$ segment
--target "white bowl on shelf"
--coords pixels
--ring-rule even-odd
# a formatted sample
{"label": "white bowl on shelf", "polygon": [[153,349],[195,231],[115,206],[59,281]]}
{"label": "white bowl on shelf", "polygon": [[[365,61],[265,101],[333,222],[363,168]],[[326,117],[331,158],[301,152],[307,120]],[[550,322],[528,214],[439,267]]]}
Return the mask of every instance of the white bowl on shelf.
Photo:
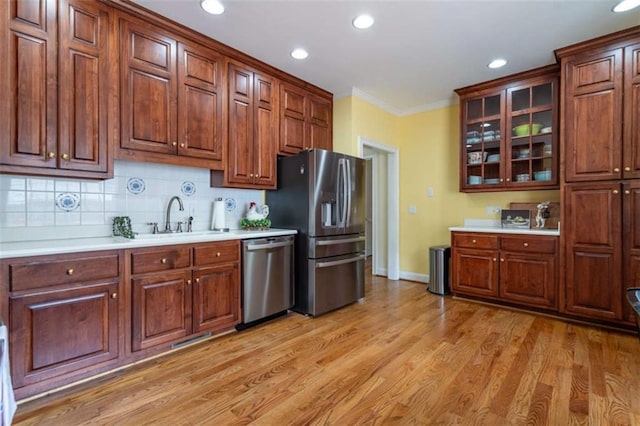
{"label": "white bowl on shelf", "polygon": [[527,173],[523,174],[517,174],[516,177],[516,182],[526,182],[530,181],[530,175]]}

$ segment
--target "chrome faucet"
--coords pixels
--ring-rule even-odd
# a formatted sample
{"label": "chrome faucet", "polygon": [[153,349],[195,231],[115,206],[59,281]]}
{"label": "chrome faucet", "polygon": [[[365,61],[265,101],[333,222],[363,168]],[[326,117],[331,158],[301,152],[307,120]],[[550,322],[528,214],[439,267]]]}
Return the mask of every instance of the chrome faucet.
{"label": "chrome faucet", "polygon": [[173,196],[170,200],[167,206],[166,214],[165,219],[165,226],[163,232],[164,233],[169,233],[174,232],[171,230],[170,221],[170,214],[172,205],[174,201],[178,201],[179,205],[179,209],[180,211],[184,211],[184,206],[182,200],[177,196]]}

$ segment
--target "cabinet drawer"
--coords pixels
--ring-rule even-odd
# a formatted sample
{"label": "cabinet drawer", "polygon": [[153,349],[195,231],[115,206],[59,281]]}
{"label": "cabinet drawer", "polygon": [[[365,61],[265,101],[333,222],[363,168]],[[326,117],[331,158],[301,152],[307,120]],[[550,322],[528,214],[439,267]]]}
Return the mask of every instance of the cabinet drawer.
{"label": "cabinet drawer", "polygon": [[456,247],[477,248],[486,249],[495,249],[499,248],[498,237],[497,235],[485,234],[481,234],[453,233],[453,246]]}
{"label": "cabinet drawer", "polygon": [[515,251],[517,252],[546,253],[552,254],[556,252],[556,238],[544,238],[536,237],[516,236],[512,237],[503,236],[501,239],[501,246],[502,250]]}
{"label": "cabinet drawer", "polygon": [[131,253],[132,274],[138,274],[150,272],[162,271],[181,268],[186,268],[190,266],[190,247],[179,247],[177,248],[167,248],[138,251]]}
{"label": "cabinet drawer", "polygon": [[10,291],[19,291],[37,288],[114,278],[119,277],[119,257],[117,253],[108,254],[77,256],[67,256],[55,258],[50,257],[44,258],[32,258],[22,262],[17,260],[9,264]]}
{"label": "cabinet drawer", "polygon": [[194,247],[194,266],[201,266],[221,263],[234,262],[238,261],[240,256],[239,241],[233,240],[235,241],[230,241],[199,245]]}

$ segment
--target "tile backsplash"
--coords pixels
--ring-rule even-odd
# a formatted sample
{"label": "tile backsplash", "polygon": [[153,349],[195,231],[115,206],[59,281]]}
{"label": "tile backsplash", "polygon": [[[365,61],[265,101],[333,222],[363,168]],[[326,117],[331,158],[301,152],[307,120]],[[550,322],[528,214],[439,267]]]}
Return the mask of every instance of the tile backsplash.
{"label": "tile backsplash", "polygon": [[157,221],[159,229],[164,227],[165,213],[170,198],[176,194],[182,199],[185,211],[178,211],[178,203],[174,203],[171,212],[172,230],[178,221],[186,222],[188,216],[193,216],[193,231],[209,230],[211,225],[213,200],[220,197],[227,201],[226,219],[228,228],[237,228],[251,201],[263,205],[264,191],[223,188],[210,188],[209,183],[209,171],[204,169],[116,160],[114,167],[114,178],[102,181],[8,175],[0,175],[0,242],[52,239],[72,237],[102,237],[111,235],[113,216],[130,216],[134,232],[150,233],[152,228],[145,223]]}

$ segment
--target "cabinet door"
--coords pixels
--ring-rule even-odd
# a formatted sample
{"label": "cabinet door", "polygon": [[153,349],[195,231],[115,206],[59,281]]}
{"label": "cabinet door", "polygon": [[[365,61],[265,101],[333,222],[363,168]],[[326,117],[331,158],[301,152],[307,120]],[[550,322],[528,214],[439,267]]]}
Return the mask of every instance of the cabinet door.
{"label": "cabinet door", "polygon": [[253,106],[253,72],[233,64],[229,64],[229,135],[227,168],[225,176],[227,183],[249,185],[253,183],[254,155],[253,132],[254,113]]}
{"label": "cabinet door", "polygon": [[498,251],[488,250],[462,249],[454,247],[453,251],[452,268],[452,288],[454,293],[474,295],[494,298],[498,296]]}
{"label": "cabinet door", "polygon": [[279,153],[284,154],[296,154],[304,149],[309,148],[308,137],[306,133],[305,120],[306,108],[306,92],[299,88],[283,83],[280,84],[280,136]]}
{"label": "cabinet door", "polygon": [[223,57],[214,51],[201,46],[178,43],[178,85],[180,92],[178,96],[178,154],[211,160],[210,169],[222,170],[223,113],[222,102],[222,83]]}
{"label": "cabinet door", "polygon": [[266,75],[255,73],[254,82],[254,120],[254,184],[259,187],[267,189],[276,189],[276,164],[278,141],[278,111],[277,84],[276,79]]}
{"label": "cabinet door", "polygon": [[[640,287],[640,181],[635,181],[623,184],[623,240],[624,248],[623,271],[624,289],[631,287]],[[625,299],[627,294],[623,292],[624,319],[632,323],[635,322],[635,317],[631,308]]]}
{"label": "cabinet door", "polygon": [[177,153],[176,104],[177,83],[175,58],[177,45],[175,40],[158,31],[132,22],[121,20],[121,124],[121,147],[144,151],[173,154]]}
{"label": "cabinet door", "polygon": [[620,187],[619,183],[587,183],[566,186],[564,195],[565,217],[562,225],[565,242],[565,303],[563,308],[567,312],[595,318],[620,320],[622,315],[622,236],[621,221],[622,217]]}
{"label": "cabinet door", "polygon": [[555,256],[553,255],[519,253],[515,252],[502,252],[500,260],[500,295],[502,299],[541,308],[552,309],[557,307],[556,302],[557,284]]}
{"label": "cabinet door", "polygon": [[0,6],[2,27],[0,38],[0,57],[2,57],[2,66],[0,74],[1,101],[0,127],[4,135],[3,141],[0,145],[0,163],[8,165],[37,167],[42,168],[56,168],[58,155],[57,146],[57,73],[56,0],[35,0],[33,1],[3,1]]}
{"label": "cabinet door", "polygon": [[640,178],[640,43],[626,47],[624,52],[625,62],[624,120],[623,178]]}
{"label": "cabinet door", "polygon": [[161,274],[151,275],[132,279],[132,306],[133,310],[132,319],[132,350],[135,351],[159,345],[178,341],[191,333],[191,302],[190,271],[168,271]]}
{"label": "cabinet door", "polygon": [[197,333],[205,331],[220,331],[231,327],[240,322],[240,275],[238,262],[194,270],[193,275],[194,280],[193,289],[193,332]]}
{"label": "cabinet door", "polygon": [[118,354],[118,281],[110,281],[93,285],[87,285],[79,288],[11,297],[10,302],[10,340],[13,382],[15,387],[19,387],[83,369],[117,358]]}
{"label": "cabinet door", "polygon": [[65,169],[91,171],[106,173],[108,169],[108,159],[110,155],[109,128],[110,119],[109,96],[110,61],[108,56],[109,36],[109,9],[100,3],[75,0],[60,1],[59,28],[59,62],[60,76],[58,84],[59,90],[59,167]]}
{"label": "cabinet door", "polygon": [[315,96],[310,96],[308,103],[309,113],[308,111],[309,121],[309,141],[310,147],[329,150],[332,150],[332,105],[331,101]]}
{"label": "cabinet door", "polygon": [[564,138],[564,159],[566,166],[566,182],[605,180],[621,178],[622,132],[622,83],[623,60],[622,49],[615,49],[601,53],[578,56],[570,60],[563,68],[565,74],[565,84],[564,113],[565,117]]}

